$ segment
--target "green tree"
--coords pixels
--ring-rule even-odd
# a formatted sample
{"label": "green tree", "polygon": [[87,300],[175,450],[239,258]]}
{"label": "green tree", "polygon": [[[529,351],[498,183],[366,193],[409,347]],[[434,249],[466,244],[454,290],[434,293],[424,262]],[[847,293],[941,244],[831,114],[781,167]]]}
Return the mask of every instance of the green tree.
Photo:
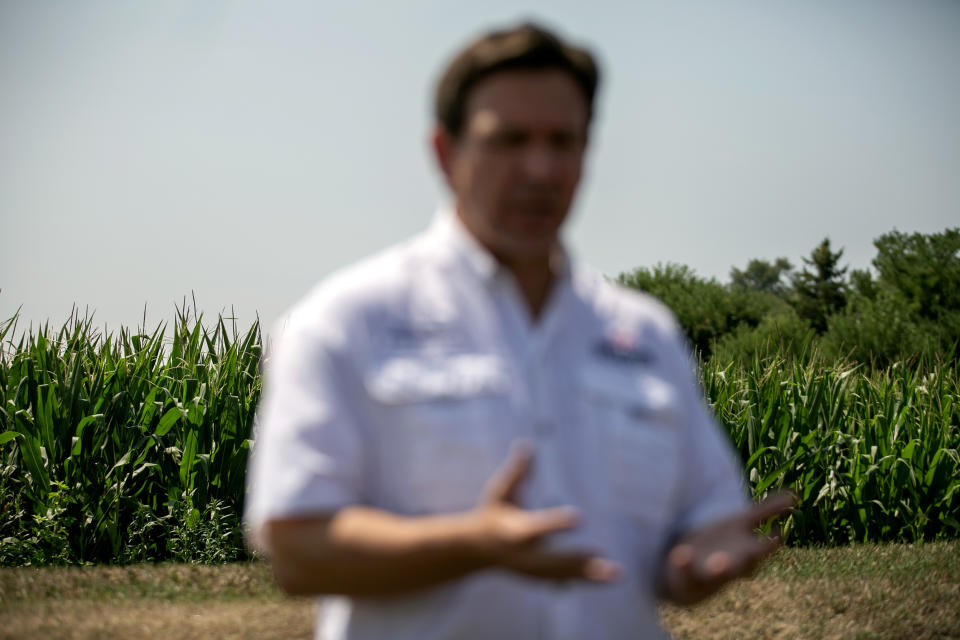
{"label": "green tree", "polygon": [[691,343],[705,357],[709,356],[715,341],[741,324],[755,327],[774,305],[781,304],[775,296],[754,291],[728,287],[714,279],[706,279],[699,276],[689,266],[671,263],[657,265],[651,269],[639,268],[632,272],[622,274],[617,278],[621,284],[650,293],[672,309]]}
{"label": "green tree", "polygon": [[879,284],[869,269],[854,269],[850,271],[849,282],[849,295],[851,299],[856,298],[870,300],[876,300],[880,292]]}
{"label": "green tree", "polygon": [[940,233],[927,234],[915,233],[909,235],[895,230],[882,236],[873,242],[878,252],[872,263],[879,274],[878,278],[881,284],[892,287],[901,293],[922,318],[937,321],[960,310],[960,228],[952,228]]}
{"label": "green tree", "polygon": [[807,320],[818,334],[822,334],[827,328],[827,318],[845,306],[847,298],[847,288],[844,277],[848,267],[840,268],[839,264],[844,250],[832,251],[829,238],[825,238],[811,253],[810,258],[803,258],[805,267],[792,278],[793,289],[791,301],[799,316]]}
{"label": "green tree", "polygon": [[773,294],[782,297],[787,293],[788,286],[784,278],[793,268],[790,262],[784,257],[779,257],[772,263],[762,259],[751,259],[744,270],[733,267],[730,272],[731,284],[735,287]]}

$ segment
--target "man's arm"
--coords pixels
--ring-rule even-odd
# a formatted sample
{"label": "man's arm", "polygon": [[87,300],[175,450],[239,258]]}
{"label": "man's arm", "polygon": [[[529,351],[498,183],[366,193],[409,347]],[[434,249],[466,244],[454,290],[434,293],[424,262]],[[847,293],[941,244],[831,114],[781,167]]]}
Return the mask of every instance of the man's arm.
{"label": "man's arm", "polygon": [[619,567],[589,552],[557,552],[544,549],[541,543],[547,535],[576,527],[578,517],[574,509],[563,507],[531,511],[516,506],[515,493],[529,470],[532,456],[528,447],[517,447],[501,469],[491,478],[477,507],[465,513],[408,517],[365,506],[348,506],[329,516],[269,521],[264,529],[263,541],[281,587],[290,594],[338,593],[353,596],[378,596],[400,594],[446,582],[486,568],[497,567],[543,579],[609,582],[619,575]]}
{"label": "man's arm", "polygon": [[661,597],[681,605],[693,605],[711,596],[728,583],[751,574],[762,560],[779,548],[779,537],[759,538],[754,531],[762,522],[785,513],[795,504],[793,495],[780,494],[772,497],[742,512],[702,527],[683,536],[668,552],[661,568],[659,587]]}

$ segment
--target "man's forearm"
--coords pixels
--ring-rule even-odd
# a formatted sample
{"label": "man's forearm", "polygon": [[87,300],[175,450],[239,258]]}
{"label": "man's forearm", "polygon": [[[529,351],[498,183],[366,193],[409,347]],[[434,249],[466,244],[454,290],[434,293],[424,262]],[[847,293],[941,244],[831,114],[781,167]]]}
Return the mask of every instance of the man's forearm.
{"label": "man's forearm", "polygon": [[398,594],[432,586],[460,577],[491,565],[475,544],[476,523],[468,513],[417,517],[407,517],[368,507],[352,506],[340,510],[334,516],[272,522],[267,525],[265,540],[280,586],[289,593],[298,595],[332,593],[356,596],[378,596]]}
{"label": "man's forearm", "polygon": [[580,519],[575,509],[565,506],[531,510],[516,505],[515,491],[529,471],[532,453],[528,448],[515,448],[503,466],[490,478],[476,506],[466,513],[410,517],[360,505],[345,507],[331,516],[272,521],[266,525],[261,539],[274,564],[276,575],[284,590],[293,594],[333,593],[354,596],[380,596],[400,594],[440,584],[491,566],[536,578],[551,580],[583,580],[608,583],[620,576],[620,567],[588,550],[551,550],[540,543],[548,536],[574,528]]}

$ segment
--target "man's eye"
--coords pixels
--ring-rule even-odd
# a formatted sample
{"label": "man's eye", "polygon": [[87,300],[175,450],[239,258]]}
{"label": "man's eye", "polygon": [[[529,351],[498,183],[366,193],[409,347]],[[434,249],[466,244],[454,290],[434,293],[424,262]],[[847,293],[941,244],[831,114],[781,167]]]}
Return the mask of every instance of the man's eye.
{"label": "man's eye", "polygon": [[528,141],[528,136],[522,132],[518,131],[506,131],[495,134],[491,139],[492,145],[499,148],[516,148],[524,145]]}
{"label": "man's eye", "polygon": [[567,133],[558,133],[550,136],[550,143],[553,148],[560,150],[573,150],[579,148],[581,145],[581,137]]}

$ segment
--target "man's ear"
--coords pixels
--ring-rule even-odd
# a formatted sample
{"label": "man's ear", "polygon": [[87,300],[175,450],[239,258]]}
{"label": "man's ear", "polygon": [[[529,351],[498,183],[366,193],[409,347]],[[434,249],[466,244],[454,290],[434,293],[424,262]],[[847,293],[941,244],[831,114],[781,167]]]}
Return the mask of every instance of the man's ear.
{"label": "man's ear", "polygon": [[437,164],[443,174],[448,185],[451,184],[453,156],[455,151],[455,141],[452,135],[441,125],[437,124],[434,128],[431,137],[431,144]]}

